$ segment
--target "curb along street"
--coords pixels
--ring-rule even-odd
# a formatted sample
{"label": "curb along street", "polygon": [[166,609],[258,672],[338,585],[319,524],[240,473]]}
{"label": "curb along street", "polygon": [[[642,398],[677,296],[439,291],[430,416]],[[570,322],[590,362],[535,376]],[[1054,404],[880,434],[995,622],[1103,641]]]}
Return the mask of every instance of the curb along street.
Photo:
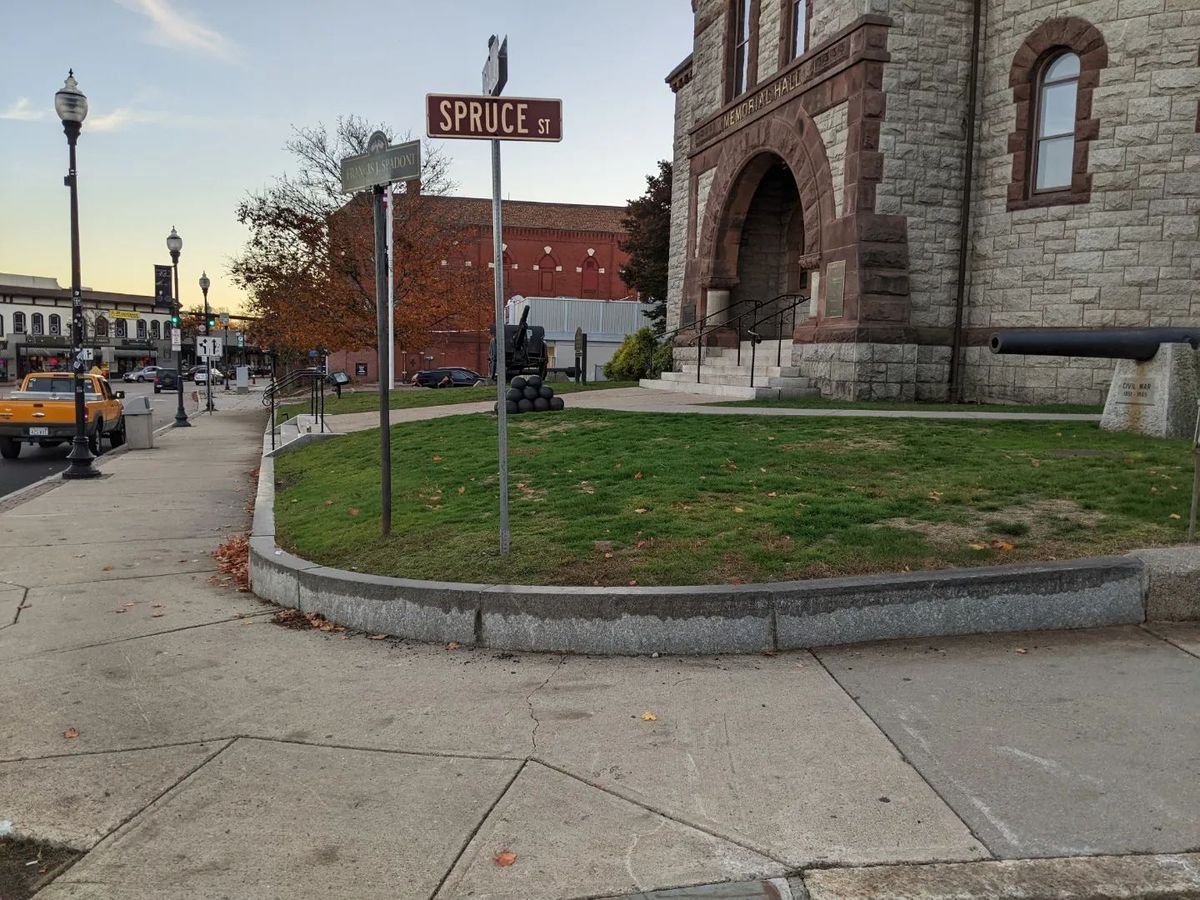
{"label": "curb along street", "polygon": [[[636,655],[653,653],[699,655],[791,650],[899,638],[1083,628],[1142,623],[1152,602],[1155,566],[1134,553],[1117,557],[768,584],[622,588],[472,584],[383,577],[321,566],[280,549],[275,542],[273,459],[262,458],[250,546],[250,579],[255,594],[280,605],[314,613],[356,630],[430,642],[457,642],[502,650]],[[1194,556],[1192,548],[1176,548],[1189,557]]]}

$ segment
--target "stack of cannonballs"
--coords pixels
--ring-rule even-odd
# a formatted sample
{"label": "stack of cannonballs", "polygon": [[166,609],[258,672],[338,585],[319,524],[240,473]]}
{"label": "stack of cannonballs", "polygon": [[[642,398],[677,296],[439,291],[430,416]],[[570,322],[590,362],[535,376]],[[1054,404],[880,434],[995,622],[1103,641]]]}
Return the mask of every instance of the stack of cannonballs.
{"label": "stack of cannonballs", "polygon": [[538,375],[516,376],[511,380],[506,396],[506,410],[510,414],[551,411],[560,411],[564,409],[564,402],[560,397],[556,397],[552,388]]}

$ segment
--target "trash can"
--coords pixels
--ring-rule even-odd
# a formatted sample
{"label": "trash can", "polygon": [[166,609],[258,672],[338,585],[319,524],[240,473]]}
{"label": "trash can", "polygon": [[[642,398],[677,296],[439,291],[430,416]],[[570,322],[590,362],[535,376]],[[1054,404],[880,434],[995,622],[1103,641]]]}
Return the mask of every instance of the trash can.
{"label": "trash can", "polygon": [[152,449],[154,445],[154,434],[152,410],[149,397],[142,396],[125,401],[123,405],[123,410],[127,442],[131,450],[139,450]]}

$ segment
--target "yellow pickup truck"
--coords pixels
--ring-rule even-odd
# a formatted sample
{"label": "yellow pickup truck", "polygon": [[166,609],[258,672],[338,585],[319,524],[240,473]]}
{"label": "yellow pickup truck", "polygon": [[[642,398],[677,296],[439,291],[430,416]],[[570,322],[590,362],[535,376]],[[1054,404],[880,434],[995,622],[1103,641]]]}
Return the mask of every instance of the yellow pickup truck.
{"label": "yellow pickup truck", "polygon": [[[44,447],[51,447],[71,440],[76,432],[73,375],[69,373],[38,373],[25,376],[20,388],[5,399],[0,399],[0,458],[17,459],[23,443],[35,443]],[[113,449],[125,443],[125,427],[122,402],[125,393],[112,390],[107,380],[99,375],[84,375],[86,432],[90,450],[95,455],[101,454],[103,438],[107,436]]]}

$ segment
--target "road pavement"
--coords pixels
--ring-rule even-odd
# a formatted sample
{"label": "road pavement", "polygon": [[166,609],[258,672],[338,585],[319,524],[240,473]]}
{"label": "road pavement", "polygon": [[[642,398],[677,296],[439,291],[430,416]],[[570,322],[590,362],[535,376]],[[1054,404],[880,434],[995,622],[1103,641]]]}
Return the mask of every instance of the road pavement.
{"label": "road pavement", "polygon": [[[472,650],[278,626],[269,607],[218,582],[209,552],[248,527],[263,415],[231,409],[162,435],[155,450],[113,457],[97,481],[63,483],[0,514],[0,814],[18,834],[66,843],[87,853],[38,896],[48,898],[586,898],[636,896],[777,898],[934,897],[1035,897],[1030,884],[1053,884],[1059,898],[1200,895],[1200,823],[1200,631],[1192,624],[895,642],[822,651],[728,658],[595,658]],[[71,526],[82,512],[125,522],[121,535]],[[697,894],[687,886],[726,883]]]}

